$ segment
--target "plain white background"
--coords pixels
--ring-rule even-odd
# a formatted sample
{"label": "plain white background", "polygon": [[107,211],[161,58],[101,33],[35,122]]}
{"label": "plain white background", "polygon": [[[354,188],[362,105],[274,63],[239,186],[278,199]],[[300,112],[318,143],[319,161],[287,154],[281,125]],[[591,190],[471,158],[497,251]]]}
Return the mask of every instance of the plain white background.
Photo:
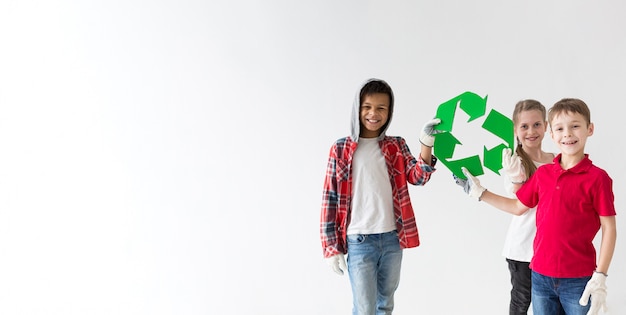
{"label": "plain white background", "polygon": [[[622,111],[626,78],[625,3],[618,1],[312,1],[69,1],[2,1],[0,14],[0,314],[350,314],[351,296],[348,278],[333,274],[323,260],[318,231],[322,184],[328,151],[333,141],[349,133],[350,108],[354,94],[363,80],[372,76],[387,80],[395,90],[397,106],[389,134],[405,136],[414,153],[419,152],[418,132],[441,103],[467,90],[488,97],[488,106],[510,117],[514,104],[522,98],[536,98],[548,106],[564,97],[578,97],[588,102],[596,128],[586,147],[591,159],[613,177],[619,238],[608,281],[610,314],[626,314],[626,276],[622,241],[624,200],[623,124]],[[410,188],[423,245],[406,251],[395,314],[506,314],[508,307],[508,269],[500,253],[510,215],[470,199],[452,181],[451,173],[441,164],[427,186]],[[489,172],[480,177],[487,188],[503,191],[501,178]],[[468,143],[482,144],[486,137],[478,127],[462,133]],[[555,150],[547,134],[544,148]]]}

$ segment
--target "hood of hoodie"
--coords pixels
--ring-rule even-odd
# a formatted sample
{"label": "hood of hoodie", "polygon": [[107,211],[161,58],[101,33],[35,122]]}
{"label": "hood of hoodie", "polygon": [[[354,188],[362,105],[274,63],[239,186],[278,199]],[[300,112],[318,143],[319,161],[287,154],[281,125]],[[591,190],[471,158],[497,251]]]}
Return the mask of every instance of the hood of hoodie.
{"label": "hood of hoodie", "polygon": [[[351,137],[353,141],[358,142],[360,133],[360,110],[361,102],[360,97],[361,91],[366,84],[373,81],[377,81],[382,82],[388,85],[384,80],[374,78],[370,78],[362,83],[355,96],[353,103],[351,119]],[[390,98],[390,105],[388,119],[381,132],[377,139],[380,141],[385,137],[388,128],[391,122],[393,116],[394,104],[394,98],[393,91],[394,90],[390,89],[391,93]]]}

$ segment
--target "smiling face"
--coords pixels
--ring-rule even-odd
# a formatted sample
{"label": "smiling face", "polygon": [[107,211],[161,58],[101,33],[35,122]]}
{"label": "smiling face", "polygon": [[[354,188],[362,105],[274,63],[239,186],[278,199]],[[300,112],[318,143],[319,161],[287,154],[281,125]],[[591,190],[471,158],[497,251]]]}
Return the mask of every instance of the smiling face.
{"label": "smiling face", "polygon": [[593,134],[594,127],[592,123],[588,123],[586,118],[582,114],[568,111],[563,111],[553,116],[551,122],[551,135],[552,139],[560,149],[560,150],[563,155],[579,157],[584,156],[584,150],[587,138]]}
{"label": "smiling face", "polygon": [[515,127],[514,132],[516,137],[523,147],[528,148],[541,148],[541,144],[547,129],[547,123],[544,119],[544,114],[539,110],[526,110],[519,113],[515,120]]}
{"label": "smiling face", "polygon": [[379,136],[389,117],[390,103],[390,98],[388,94],[382,93],[372,93],[365,96],[360,107],[360,125],[361,123],[360,137],[367,138],[375,138]]}

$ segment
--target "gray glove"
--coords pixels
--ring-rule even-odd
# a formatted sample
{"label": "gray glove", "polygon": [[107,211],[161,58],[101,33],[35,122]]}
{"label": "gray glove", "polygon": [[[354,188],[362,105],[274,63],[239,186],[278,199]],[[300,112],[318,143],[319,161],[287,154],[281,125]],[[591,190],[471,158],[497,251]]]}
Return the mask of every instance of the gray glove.
{"label": "gray glove", "polygon": [[475,177],[464,167],[462,167],[462,172],[468,179],[462,179],[453,174],[453,178],[454,178],[457,185],[461,186],[468,195],[472,198],[474,198],[480,201],[482,195],[486,189],[482,187],[479,180]]}
{"label": "gray glove", "polygon": [[423,127],[420,137],[420,142],[424,145],[429,147],[433,147],[434,143],[435,140],[434,135],[443,132],[440,130],[435,130],[434,127],[435,126],[441,123],[441,121],[438,117],[433,119],[429,120]]}

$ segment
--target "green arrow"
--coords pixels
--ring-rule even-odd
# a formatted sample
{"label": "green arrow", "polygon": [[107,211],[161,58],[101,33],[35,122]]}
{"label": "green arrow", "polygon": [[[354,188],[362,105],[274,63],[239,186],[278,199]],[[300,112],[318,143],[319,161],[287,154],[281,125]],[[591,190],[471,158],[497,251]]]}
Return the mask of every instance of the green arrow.
{"label": "green arrow", "polygon": [[500,176],[499,171],[502,167],[502,150],[507,147],[505,144],[500,144],[492,149],[488,149],[485,145],[483,155],[484,162],[484,166]]}
{"label": "green arrow", "polygon": [[460,167],[464,167],[468,169],[472,175],[476,176],[483,175],[484,173],[479,156],[477,155],[472,156],[457,160],[448,160],[444,159],[440,160],[452,173],[458,177],[463,179],[467,179],[463,173]]}
{"label": "green arrow", "polygon": [[433,153],[437,158],[442,159],[447,159],[452,157],[457,144],[461,144],[462,143],[449,132],[442,132],[444,133],[435,134],[435,141],[433,147]]}
{"label": "green arrow", "polygon": [[514,144],[514,135],[513,128],[514,128],[512,120],[498,112],[492,109],[487,117],[483,123],[482,128],[497,136],[503,140],[508,144],[508,147],[513,148]]}
{"label": "green arrow", "polygon": [[441,123],[433,128],[439,130],[450,132],[452,129],[453,122],[460,95],[454,98],[439,105],[437,112],[435,117],[440,119]]}
{"label": "green arrow", "polygon": [[460,108],[471,117],[468,120],[468,122],[483,116],[486,111],[487,95],[483,98],[476,94],[472,92],[466,92],[461,95]]}
{"label": "green arrow", "polygon": [[468,122],[483,116],[486,110],[487,95],[483,98],[472,92],[467,91],[439,105],[435,118],[441,118],[441,123],[434,128],[437,130],[448,131],[452,131],[454,118],[457,106],[457,105],[466,113],[470,116]]}

